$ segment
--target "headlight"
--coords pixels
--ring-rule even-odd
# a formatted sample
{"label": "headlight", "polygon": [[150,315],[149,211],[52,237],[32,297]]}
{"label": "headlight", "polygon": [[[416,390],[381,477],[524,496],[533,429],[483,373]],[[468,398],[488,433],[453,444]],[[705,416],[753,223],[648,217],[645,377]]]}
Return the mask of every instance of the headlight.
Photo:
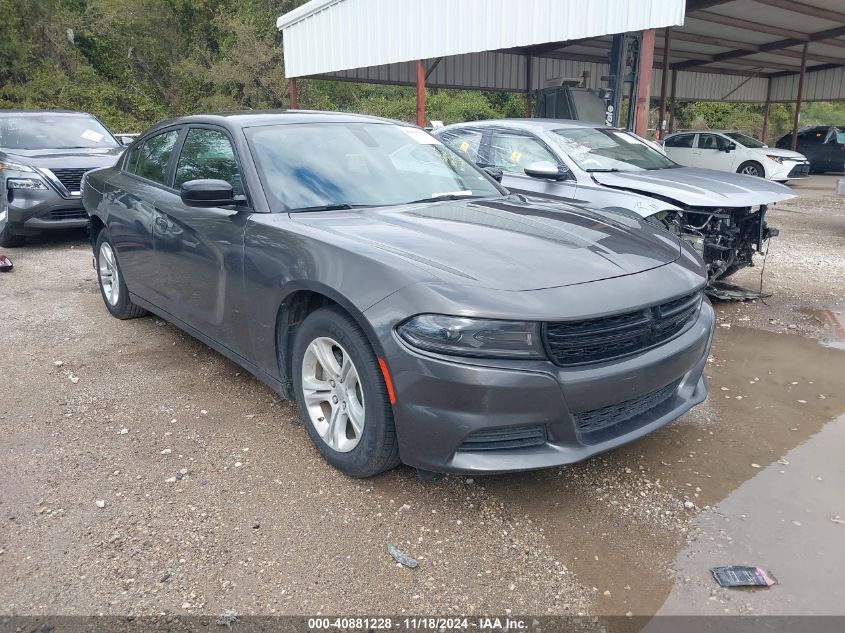
{"label": "headlight", "polygon": [[482,319],[428,314],[410,318],[398,326],[397,333],[407,344],[420,349],[440,353],[474,357],[531,359],[546,358],[541,340],[539,323],[515,321]]}
{"label": "headlight", "polygon": [[0,161],[0,172],[7,170],[11,171],[26,172],[35,172],[32,168],[28,166],[6,161]]}
{"label": "headlight", "polygon": [[767,154],[767,158],[777,163],[782,164],[783,162],[783,157],[780,156],[768,155]]}
{"label": "headlight", "polygon": [[47,189],[47,187],[41,179],[37,178],[9,178],[6,182],[7,188],[12,189]]}

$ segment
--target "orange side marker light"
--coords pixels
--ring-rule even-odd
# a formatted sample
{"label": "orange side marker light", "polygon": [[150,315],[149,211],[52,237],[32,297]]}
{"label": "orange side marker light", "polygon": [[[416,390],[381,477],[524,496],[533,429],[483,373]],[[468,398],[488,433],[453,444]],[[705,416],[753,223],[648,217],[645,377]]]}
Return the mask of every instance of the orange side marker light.
{"label": "orange side marker light", "polygon": [[386,386],[389,398],[391,404],[396,404],[396,398],[395,393],[392,382],[386,363],[382,358],[377,358],[383,376],[385,381]]}

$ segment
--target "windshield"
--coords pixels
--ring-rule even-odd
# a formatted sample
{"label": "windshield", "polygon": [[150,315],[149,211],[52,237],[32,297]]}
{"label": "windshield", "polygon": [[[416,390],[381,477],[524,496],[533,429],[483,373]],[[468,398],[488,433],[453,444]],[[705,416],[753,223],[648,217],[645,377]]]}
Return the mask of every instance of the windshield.
{"label": "windshield", "polygon": [[570,128],[553,130],[552,137],[559,147],[569,157],[582,169],[589,172],[606,171],[630,171],[653,170],[678,167],[675,162],[627,132],[606,128]]}
{"label": "windshield", "polygon": [[86,148],[105,148],[118,147],[118,143],[108,130],[98,121],[91,116],[59,115],[44,114],[40,115],[12,116],[0,117],[0,147],[7,149],[32,150]]}
{"label": "windshield", "polygon": [[763,143],[753,138],[738,132],[726,132],[725,135],[745,147],[750,148],[760,148],[767,147]]}
{"label": "windshield", "polygon": [[427,133],[417,128],[375,123],[316,123],[263,126],[250,128],[246,132],[266,192],[289,210],[308,210],[321,207],[343,207],[396,205],[431,199],[499,196],[503,193],[475,167]]}

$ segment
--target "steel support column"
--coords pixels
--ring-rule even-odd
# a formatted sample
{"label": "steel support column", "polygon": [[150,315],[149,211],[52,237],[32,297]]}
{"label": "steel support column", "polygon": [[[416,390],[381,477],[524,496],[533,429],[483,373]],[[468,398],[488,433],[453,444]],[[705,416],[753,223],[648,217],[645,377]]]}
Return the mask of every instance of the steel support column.
{"label": "steel support column", "polygon": [[655,29],[643,30],[641,44],[638,59],[636,105],[634,128],[634,132],[642,137],[646,137],[648,129],[648,119],[650,100],[650,90],[653,70],[655,34]]}
{"label": "steel support column", "polygon": [[671,27],[666,27],[664,33],[664,44],[663,65],[661,81],[660,106],[658,121],[658,134],[657,138],[662,139],[664,135],[664,131],[662,127],[666,114],[666,104],[668,77],[670,70],[670,62],[672,35],[672,31]]}
{"label": "steel support column", "polygon": [[526,58],[526,80],[525,105],[524,114],[525,118],[530,118],[532,115],[532,88],[533,84],[532,75],[533,57],[529,55]]}
{"label": "steel support column", "polygon": [[803,96],[804,78],[805,80],[808,48],[808,42],[805,42],[803,46],[800,72],[796,100],[792,134],[790,148],[795,151],[797,143],[798,128]]}
{"label": "steel support column", "polygon": [[761,139],[763,143],[767,143],[768,127],[772,82],[771,77],[767,81],[767,90],[766,99],[763,110],[763,121],[761,135]]}
{"label": "steel support column", "polygon": [[671,93],[670,98],[671,106],[669,112],[669,116],[668,129],[669,133],[674,132],[675,119],[676,101],[677,75],[677,71],[672,69]]}
{"label": "steel support column", "polygon": [[425,71],[426,73],[425,65],[423,60],[417,60],[416,65],[416,122],[419,127],[425,127]]}
{"label": "steel support column", "polygon": [[289,106],[290,109],[296,109],[298,106],[298,99],[297,82],[296,78],[292,78],[288,80]]}

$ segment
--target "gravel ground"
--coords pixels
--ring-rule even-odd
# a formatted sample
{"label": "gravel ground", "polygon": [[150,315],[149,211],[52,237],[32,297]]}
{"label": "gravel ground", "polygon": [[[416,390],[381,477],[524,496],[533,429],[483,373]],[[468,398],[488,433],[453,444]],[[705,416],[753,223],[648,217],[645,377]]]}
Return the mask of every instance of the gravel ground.
{"label": "gravel ground", "polygon": [[[772,246],[766,266],[766,288],[775,294],[764,302],[717,305],[720,326],[709,368],[711,398],[680,421],[630,446],[574,466],[535,473],[480,478],[450,477],[425,485],[406,467],[364,482],[346,478],[328,467],[313,449],[292,407],[240,368],[167,323],[151,317],[120,323],[103,308],[84,235],[74,234],[37,241],[12,252],[17,270],[1,277],[0,373],[7,387],[0,403],[0,432],[4,438],[0,463],[0,572],[0,614],[218,614],[229,608],[244,614],[506,614],[646,614],[656,612],[673,586],[672,559],[697,533],[691,519],[845,411],[841,386],[845,355],[800,335],[824,337],[817,310],[845,304],[845,203],[832,193],[834,177],[813,177],[796,187],[802,198],[777,206],[770,219],[783,233]],[[391,543],[420,562],[414,571],[397,565],[386,550]],[[755,270],[738,274],[736,282],[753,284]]]}

